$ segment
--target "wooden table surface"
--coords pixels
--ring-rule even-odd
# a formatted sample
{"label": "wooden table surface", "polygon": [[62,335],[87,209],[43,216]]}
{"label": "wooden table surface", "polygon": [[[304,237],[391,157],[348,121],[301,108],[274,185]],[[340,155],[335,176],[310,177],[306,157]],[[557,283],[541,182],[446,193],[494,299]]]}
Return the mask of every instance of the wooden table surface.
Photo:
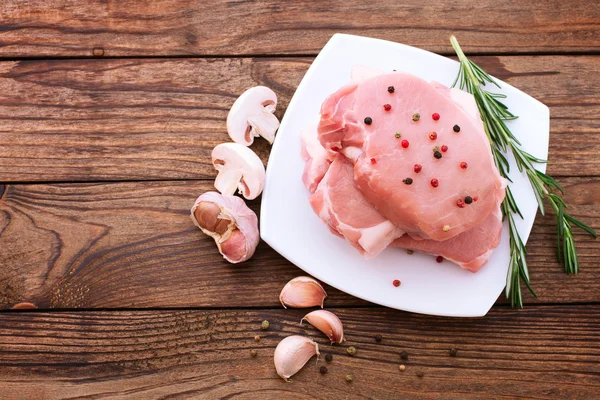
{"label": "wooden table surface", "polygon": [[[281,118],[296,87],[318,51],[336,31],[393,40],[450,56],[449,34],[456,34],[465,51],[489,72],[549,105],[552,119],[548,170],[565,188],[571,213],[600,230],[600,6],[597,0],[564,1],[422,0],[341,1],[57,0],[3,0],[0,5],[0,307],[5,310],[0,315],[0,399],[191,399],[341,399],[386,398],[427,399],[600,399],[600,242],[575,230],[582,273],[567,277],[555,260],[555,217],[538,218],[528,243],[531,278],[539,299],[525,295],[525,310],[511,309],[502,296],[486,318],[456,319],[417,315],[379,307],[328,287],[326,306],[343,319],[348,343],[359,349],[354,357],[346,355],[346,346],[330,346],[320,333],[298,322],[307,310],[281,309],[278,293],[288,280],[303,273],[261,242],[252,260],[236,267],[223,262],[211,241],[192,225],[187,214],[197,195],[212,188],[211,148],[227,139],[225,117],[235,98],[248,87],[265,84],[276,91],[280,99],[277,115]],[[321,352],[335,355],[323,376],[314,358],[289,384],[277,377],[271,356],[278,341],[293,333],[310,336],[321,344]],[[266,163],[269,147],[261,139],[252,147]],[[263,319],[270,320],[270,330],[259,330]],[[400,360],[401,351],[408,351],[408,361]],[[347,374],[353,375],[354,383],[344,381]],[[29,306],[37,310],[7,310]]]}

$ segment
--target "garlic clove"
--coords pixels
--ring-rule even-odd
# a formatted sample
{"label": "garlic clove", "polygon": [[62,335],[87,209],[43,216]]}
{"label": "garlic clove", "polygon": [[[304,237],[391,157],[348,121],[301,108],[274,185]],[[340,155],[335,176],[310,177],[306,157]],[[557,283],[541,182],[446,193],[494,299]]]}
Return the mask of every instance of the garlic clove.
{"label": "garlic clove", "polygon": [[206,192],[197,199],[191,210],[191,216],[193,223],[206,234],[213,238],[219,251],[228,262],[235,263],[243,262],[252,256],[259,242],[258,220],[256,215],[245,203],[242,199],[236,196],[227,196],[214,192]]}
{"label": "garlic clove", "polygon": [[305,276],[301,276],[293,279],[288,282],[281,291],[279,299],[284,308],[290,307],[297,308],[304,308],[318,306],[323,307],[324,299],[328,296],[323,288],[315,279]]}
{"label": "garlic clove", "polygon": [[274,362],[277,373],[281,377],[286,381],[290,381],[290,377],[297,373],[315,354],[320,355],[319,351],[318,344],[309,338],[297,335],[293,335],[285,338],[279,342],[275,350],[274,357]]}
{"label": "garlic clove", "polygon": [[301,323],[305,320],[329,337],[331,344],[337,343],[341,343],[346,340],[344,339],[343,326],[341,321],[334,313],[324,310],[316,310],[305,315],[301,322]]}

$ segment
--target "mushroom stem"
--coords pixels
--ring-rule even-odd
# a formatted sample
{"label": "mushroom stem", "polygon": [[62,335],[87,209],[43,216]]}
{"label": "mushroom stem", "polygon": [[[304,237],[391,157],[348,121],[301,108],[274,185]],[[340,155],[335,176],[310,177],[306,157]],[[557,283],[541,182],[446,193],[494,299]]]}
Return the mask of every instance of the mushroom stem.
{"label": "mushroom stem", "polygon": [[230,196],[234,195],[243,176],[242,171],[235,169],[222,169],[219,173],[214,183],[215,188],[222,194],[225,195]]}
{"label": "mushroom stem", "polygon": [[261,109],[259,114],[248,117],[248,123],[252,128],[249,135],[257,137],[260,136],[264,137],[270,144],[272,144],[277,130],[279,126],[279,121],[275,115],[267,107]]}

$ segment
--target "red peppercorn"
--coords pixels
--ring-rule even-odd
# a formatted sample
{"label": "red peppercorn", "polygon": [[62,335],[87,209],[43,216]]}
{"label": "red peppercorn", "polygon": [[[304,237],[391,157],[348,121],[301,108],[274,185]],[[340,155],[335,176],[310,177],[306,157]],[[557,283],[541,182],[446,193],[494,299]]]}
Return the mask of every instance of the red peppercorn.
{"label": "red peppercorn", "polygon": [[446,145],[442,145],[441,147],[441,151],[443,152],[447,152],[448,148],[448,146]]}
{"label": "red peppercorn", "polygon": [[432,118],[434,121],[438,121],[440,119],[440,115],[438,113],[434,113],[432,114]]}
{"label": "red peppercorn", "polygon": [[429,138],[432,140],[436,140],[437,138],[437,134],[434,130],[434,132],[432,132],[429,134]]}
{"label": "red peppercorn", "polygon": [[460,168],[465,169],[467,169],[468,165],[466,162],[461,162],[460,164]]}
{"label": "red peppercorn", "polygon": [[396,279],[396,280],[393,281],[393,285],[396,287],[399,287],[401,285],[401,281]]}
{"label": "red peppercorn", "polygon": [[414,167],[414,172],[418,173],[422,170],[422,166],[419,164],[415,164]]}
{"label": "red peppercorn", "polygon": [[473,199],[474,202],[477,202],[478,200],[478,196],[474,196]]}
{"label": "red peppercorn", "polygon": [[409,141],[407,140],[402,140],[401,145],[404,148],[408,148],[409,146]]}
{"label": "red peppercorn", "polygon": [[438,263],[442,263],[444,259],[442,256],[437,256],[436,258],[436,262]]}
{"label": "red peppercorn", "polygon": [[462,199],[458,199],[456,202],[456,205],[461,208],[464,208],[465,204],[463,200]]}
{"label": "red peppercorn", "polygon": [[385,111],[390,111],[391,109],[392,108],[390,104],[385,104],[383,107]]}
{"label": "red peppercorn", "polygon": [[438,183],[438,179],[434,178],[430,181],[432,187],[438,187],[439,181]]}
{"label": "red peppercorn", "polygon": [[371,158],[370,160],[371,164],[376,164],[376,162],[377,162],[375,158]]}

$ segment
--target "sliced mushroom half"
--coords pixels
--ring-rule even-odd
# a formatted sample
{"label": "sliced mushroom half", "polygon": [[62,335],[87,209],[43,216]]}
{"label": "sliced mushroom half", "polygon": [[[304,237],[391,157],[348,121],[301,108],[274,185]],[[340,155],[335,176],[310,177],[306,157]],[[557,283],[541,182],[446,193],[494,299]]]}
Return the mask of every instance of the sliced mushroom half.
{"label": "sliced mushroom half", "polygon": [[272,145],[277,130],[279,126],[279,121],[274,114],[277,103],[277,96],[272,90],[264,86],[256,86],[245,91],[234,103],[228,114],[227,123],[227,128],[229,135],[235,143],[250,146],[253,142],[255,137],[262,136]]}
{"label": "sliced mushroom half", "polygon": [[218,172],[214,185],[217,190],[225,195],[231,196],[238,190],[246,199],[251,200],[259,196],[263,189],[265,180],[265,169],[263,164],[259,157],[250,149],[242,145],[235,143],[224,143],[216,146],[212,152],[212,161],[213,165]]}

